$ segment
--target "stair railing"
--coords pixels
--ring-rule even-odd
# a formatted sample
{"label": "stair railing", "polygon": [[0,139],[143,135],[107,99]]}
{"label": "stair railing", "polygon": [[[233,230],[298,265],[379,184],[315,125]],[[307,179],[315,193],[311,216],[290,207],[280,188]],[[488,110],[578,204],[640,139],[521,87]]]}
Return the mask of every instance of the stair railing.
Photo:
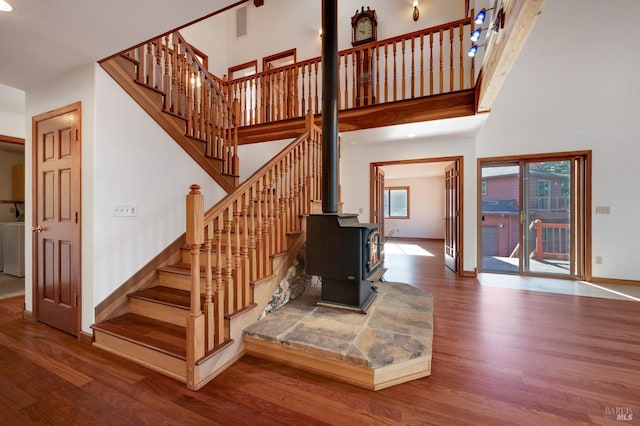
{"label": "stair railing", "polygon": [[230,99],[221,88],[220,80],[212,77],[202,64],[197,55],[179,32],[175,30],[123,53],[137,63],[136,81],[159,92],[164,96],[163,107],[164,111],[186,120],[185,134],[190,137],[204,144],[206,157],[215,158],[223,161],[222,173],[231,176],[239,176],[237,123],[238,103]]}
{"label": "stair railing", "polygon": [[[203,198],[198,185],[192,185],[187,198],[187,243],[191,249],[191,313],[187,325],[187,385],[193,388],[198,381],[196,364],[199,359],[227,342],[230,336],[224,321],[253,306],[251,284],[272,274],[271,256],[287,251],[287,234],[302,231],[301,217],[311,212],[312,201],[321,199],[321,129],[314,124],[313,114],[308,112],[305,132],[229,194],[205,213],[202,208]],[[201,291],[202,284],[200,263],[201,255],[204,260],[204,291]],[[204,305],[200,307],[200,293],[204,293]]]}
{"label": "stair railing", "polygon": [[[466,54],[472,43],[469,38],[474,29],[474,24],[470,17],[460,20],[344,50],[338,53],[339,90],[338,103],[339,110],[344,110],[446,93],[473,88],[475,84],[475,60]],[[321,113],[322,75],[321,57],[317,57],[234,80],[228,82],[228,94],[240,102],[238,120],[240,127],[302,117],[310,110],[316,114]]]}

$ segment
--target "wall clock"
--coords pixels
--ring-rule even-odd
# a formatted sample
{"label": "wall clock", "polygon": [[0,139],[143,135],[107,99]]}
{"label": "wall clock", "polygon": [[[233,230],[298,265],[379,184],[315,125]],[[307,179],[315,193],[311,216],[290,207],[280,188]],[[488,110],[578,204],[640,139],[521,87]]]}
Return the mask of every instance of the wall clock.
{"label": "wall clock", "polygon": [[375,41],[377,40],[377,18],[375,10],[371,10],[368,6],[366,11],[363,6],[360,11],[356,11],[355,15],[351,18],[352,32],[352,46],[355,46]]}

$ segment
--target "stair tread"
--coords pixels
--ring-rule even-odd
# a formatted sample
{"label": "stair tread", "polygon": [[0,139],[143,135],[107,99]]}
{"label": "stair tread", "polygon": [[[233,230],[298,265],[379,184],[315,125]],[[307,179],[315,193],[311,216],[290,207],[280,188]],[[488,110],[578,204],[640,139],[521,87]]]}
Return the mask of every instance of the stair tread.
{"label": "stair tread", "polygon": [[91,327],[95,330],[100,331],[166,354],[181,359],[186,359],[186,328],[140,315],[136,314],[128,313],[121,316],[96,324]]}
{"label": "stair tread", "polygon": [[190,310],[190,293],[189,291],[163,286],[155,286],[130,294],[129,297],[157,303],[181,309]]}

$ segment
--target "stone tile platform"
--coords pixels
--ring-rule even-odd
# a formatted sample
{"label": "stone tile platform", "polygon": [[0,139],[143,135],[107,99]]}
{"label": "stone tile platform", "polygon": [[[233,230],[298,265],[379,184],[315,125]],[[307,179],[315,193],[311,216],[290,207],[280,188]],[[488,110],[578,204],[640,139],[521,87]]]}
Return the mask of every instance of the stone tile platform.
{"label": "stone tile platform", "polygon": [[320,287],[308,289],[304,294],[244,330],[245,351],[251,354],[366,388],[377,390],[430,375],[433,331],[433,295],[402,283],[377,282],[378,296],[365,314],[317,306],[320,295]]}

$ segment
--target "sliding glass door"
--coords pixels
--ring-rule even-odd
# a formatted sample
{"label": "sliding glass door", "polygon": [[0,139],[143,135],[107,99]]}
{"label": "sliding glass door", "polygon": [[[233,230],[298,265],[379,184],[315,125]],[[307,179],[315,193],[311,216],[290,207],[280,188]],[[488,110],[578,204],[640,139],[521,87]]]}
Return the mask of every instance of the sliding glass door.
{"label": "sliding glass door", "polygon": [[480,231],[481,271],[496,272],[563,276],[573,278],[585,277],[586,249],[585,241],[586,235],[586,190],[585,155],[574,155],[564,157],[556,156],[546,159],[539,156],[529,159],[525,158],[518,161],[481,163],[481,226]]}

